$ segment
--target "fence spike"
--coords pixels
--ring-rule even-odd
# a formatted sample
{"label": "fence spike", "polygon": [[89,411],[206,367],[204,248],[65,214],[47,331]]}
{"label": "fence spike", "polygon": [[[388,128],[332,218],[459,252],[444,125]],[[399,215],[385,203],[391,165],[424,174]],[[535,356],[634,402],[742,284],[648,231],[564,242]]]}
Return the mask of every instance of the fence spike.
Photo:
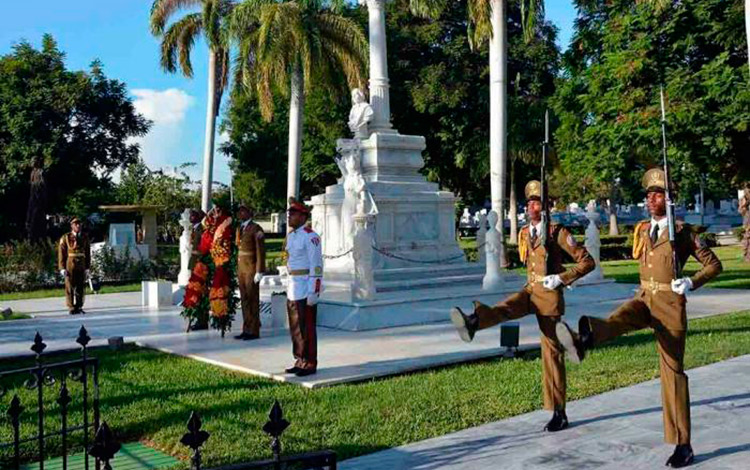
{"label": "fence spike", "polygon": [[99,460],[104,462],[104,470],[111,470],[110,461],[122,446],[116,441],[114,436],[106,422],[103,422],[97,431],[95,436],[94,441],[89,450],[89,454]]}
{"label": "fence spike", "polygon": [[86,328],[82,325],[79,331],[78,337],[75,341],[80,345],[85,348],[89,343],[91,339],[87,332]]}
{"label": "fence spike", "polygon": [[34,340],[34,342],[30,349],[37,354],[37,359],[43,352],[47,346],[43,341],[43,338],[37,330]]}

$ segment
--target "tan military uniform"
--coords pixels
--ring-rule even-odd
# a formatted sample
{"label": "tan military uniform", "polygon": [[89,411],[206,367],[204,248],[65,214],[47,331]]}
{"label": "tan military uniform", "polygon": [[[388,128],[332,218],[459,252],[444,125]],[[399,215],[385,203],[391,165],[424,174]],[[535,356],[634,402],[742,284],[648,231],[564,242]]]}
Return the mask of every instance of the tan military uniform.
{"label": "tan military uniform", "polygon": [[243,317],[243,333],[258,336],[261,326],[259,312],[259,286],[254,280],[255,273],[261,273],[265,271],[265,242],[263,229],[257,224],[250,221],[244,228],[240,225],[237,230],[237,244],[239,248],[237,269]]}
{"label": "tan military uniform", "polygon": [[[634,234],[633,257],[639,261],[641,287],[634,298],[624,303],[605,320],[591,317],[587,317],[595,346],[626,333],[648,327],[654,328],[660,359],[660,366],[665,442],[675,444],[690,444],[690,408],[687,376],[684,372],[683,365],[687,324],[685,296],[674,293],[671,288],[673,273],[672,249],[668,237],[668,229],[664,229],[654,244],[650,238],[651,220],[644,220],[637,225]],[[690,277],[695,290],[722,272],[722,264],[715,255],[686,224],[678,222],[676,226],[675,244],[681,268],[690,256],[694,256],[704,267]]]}
{"label": "tan military uniform", "polygon": [[[505,321],[518,319],[529,314],[536,315],[541,334],[541,344],[544,408],[550,410],[561,410],[565,408],[566,398],[566,380],[564,358],[564,350],[557,340],[555,330],[556,324],[564,313],[564,300],[562,286],[554,290],[547,290],[542,284],[543,278],[549,274],[558,274],[564,285],[569,285],[595,268],[595,262],[584,247],[577,244],[568,230],[560,225],[552,224],[550,232],[548,264],[545,260],[547,252],[538,235],[532,242],[529,225],[521,230],[519,241],[519,254],[527,269],[527,282],[521,291],[491,307],[475,302],[475,312],[479,321],[479,329],[488,328]],[[567,271],[563,266],[564,256],[565,252],[577,263]],[[530,182],[527,186],[527,199],[529,195],[529,186],[536,182]],[[547,263],[550,268],[549,272],[545,271]]]}
{"label": "tan military uniform", "polygon": [[82,308],[84,303],[85,281],[85,271],[91,268],[91,256],[90,243],[87,235],[79,232],[79,237],[71,231],[60,238],[58,245],[58,270],[66,270],[68,274],[65,278],[66,303],[69,310],[78,310]]}

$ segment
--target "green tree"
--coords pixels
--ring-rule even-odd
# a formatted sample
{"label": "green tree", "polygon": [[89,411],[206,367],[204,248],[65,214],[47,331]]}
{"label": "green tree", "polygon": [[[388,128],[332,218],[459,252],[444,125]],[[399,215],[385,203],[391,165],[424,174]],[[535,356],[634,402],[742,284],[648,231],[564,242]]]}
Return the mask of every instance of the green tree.
{"label": "green tree", "polygon": [[21,235],[22,220],[26,221],[26,235],[34,240],[44,235],[45,214],[65,210],[68,198],[78,191],[77,210],[89,209],[95,198],[82,196],[86,193],[104,187],[110,173],[120,166],[138,159],[139,148],[131,138],[144,135],[148,130],[150,123],[136,112],[123,83],[106,77],[99,62],[94,62],[88,72],[66,70],[64,56],[51,36],[45,34],[40,51],[25,41],[16,45],[11,53],[0,57],[0,166],[0,193],[4,200],[28,200],[30,204],[8,204],[0,208],[4,238]]}
{"label": "green tree", "polygon": [[[150,24],[152,35],[161,38],[161,67],[169,73],[175,73],[178,67],[184,76],[192,79],[193,73],[191,58],[192,49],[196,40],[203,34],[209,48],[207,105],[201,205],[204,211],[208,210],[211,203],[211,189],[213,173],[213,165],[216,118],[219,112],[222,96],[228,81],[230,66],[230,49],[225,32],[227,19],[233,9],[233,2],[229,0],[154,0],[150,14]],[[187,14],[167,27],[170,19],[183,9],[201,9]]]}
{"label": "green tree", "polygon": [[[352,19],[341,14],[345,3],[339,0],[307,0],[279,2],[272,0],[249,0],[238,7],[232,22],[232,30],[240,46],[239,75],[247,91],[255,91],[263,119],[269,120],[273,117],[276,93],[280,92],[290,99],[289,112],[288,169],[287,197],[299,197],[299,176],[302,148],[303,120],[306,95],[313,89],[326,90],[333,94],[349,87],[363,86],[363,68],[367,61],[367,42],[361,27]],[[339,78],[342,74],[346,79],[345,83]]]}
{"label": "green tree", "polygon": [[[555,134],[561,165],[556,181],[569,199],[609,197],[618,178],[616,191],[631,200],[640,200],[640,177],[646,168],[661,163],[661,143],[659,85],[665,84],[669,153],[674,179],[680,188],[694,187],[700,174],[710,179],[738,184],[750,177],[750,131],[750,90],[742,25],[743,15],[740,0],[685,0],[666,8],[632,0],[577,0],[579,15],[572,45],[564,60],[565,73],[559,84],[554,101],[560,124]],[[682,191],[683,200],[692,200]]]}

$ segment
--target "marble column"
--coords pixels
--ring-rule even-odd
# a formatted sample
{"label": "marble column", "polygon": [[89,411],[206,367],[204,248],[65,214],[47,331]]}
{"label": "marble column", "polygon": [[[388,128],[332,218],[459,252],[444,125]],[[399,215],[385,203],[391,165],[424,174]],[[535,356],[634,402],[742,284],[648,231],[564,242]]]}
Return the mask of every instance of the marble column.
{"label": "marble column", "polygon": [[498,215],[497,229],[500,233],[500,244],[499,249],[502,265],[505,265],[503,239],[504,230],[505,204],[504,205],[507,146],[507,105],[506,101],[507,53],[507,36],[505,0],[492,0],[491,6],[492,12],[491,21],[493,34],[490,40],[489,48],[490,60],[490,182],[492,210]]}
{"label": "marble column", "polygon": [[369,127],[371,132],[379,132],[390,133],[395,132],[392,128],[390,111],[389,84],[387,61],[387,52],[385,18],[385,5],[387,0],[360,0],[360,4],[366,4],[368,9],[370,75],[369,80],[370,104],[374,112],[373,118]]}

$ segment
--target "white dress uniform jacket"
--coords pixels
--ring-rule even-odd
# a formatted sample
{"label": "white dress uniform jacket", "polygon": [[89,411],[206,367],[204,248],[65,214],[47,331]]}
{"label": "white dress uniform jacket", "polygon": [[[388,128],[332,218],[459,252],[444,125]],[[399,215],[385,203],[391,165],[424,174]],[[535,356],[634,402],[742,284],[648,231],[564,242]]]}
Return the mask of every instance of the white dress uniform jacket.
{"label": "white dress uniform jacket", "polygon": [[314,296],[316,300],[322,289],[323,267],[321,241],[319,236],[310,227],[304,226],[290,232],[287,236],[286,246],[287,256],[287,268],[289,276],[287,294],[288,299],[293,301],[305,299]]}

